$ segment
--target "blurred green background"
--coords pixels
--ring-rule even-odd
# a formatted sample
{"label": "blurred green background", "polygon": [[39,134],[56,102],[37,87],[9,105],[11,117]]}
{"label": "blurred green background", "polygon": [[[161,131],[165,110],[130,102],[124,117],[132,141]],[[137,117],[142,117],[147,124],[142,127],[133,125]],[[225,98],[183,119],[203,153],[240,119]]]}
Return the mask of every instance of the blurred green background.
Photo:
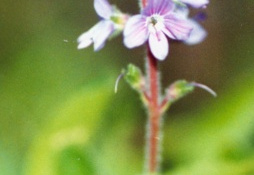
{"label": "blurred green background", "polygon": [[[121,70],[131,62],[143,68],[144,48],[129,50],[123,46],[121,36],[106,44],[100,52],[94,53],[92,48],[77,50],[76,38],[99,20],[94,11],[92,0],[63,1],[51,0],[23,0],[19,1],[7,0],[0,0],[0,7],[0,121],[0,175],[126,175],[141,174],[143,166],[144,134],[146,119],[146,114],[136,93],[130,89],[124,81],[120,81],[118,94],[114,94],[114,83]],[[175,80],[182,79],[200,82],[206,84],[218,93],[218,98],[213,98],[201,90],[197,90],[192,94],[172,106],[165,116],[162,173],[169,175],[254,175],[254,39],[254,1],[226,1],[212,0],[206,11],[209,18],[203,23],[209,34],[207,38],[201,45],[189,46],[179,43],[171,43],[170,54],[166,61],[160,63],[162,80],[164,87]],[[122,1],[113,0],[109,2],[117,4],[122,10],[133,14],[138,13],[137,1]]]}

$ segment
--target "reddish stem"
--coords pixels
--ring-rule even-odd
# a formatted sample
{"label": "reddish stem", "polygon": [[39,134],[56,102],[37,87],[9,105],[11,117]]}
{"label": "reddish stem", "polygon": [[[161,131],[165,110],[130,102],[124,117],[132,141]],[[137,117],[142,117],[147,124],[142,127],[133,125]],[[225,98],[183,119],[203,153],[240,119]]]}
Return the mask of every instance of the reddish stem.
{"label": "reddish stem", "polygon": [[142,9],[143,8],[147,5],[147,0],[141,0]]}
{"label": "reddish stem", "polygon": [[152,54],[148,45],[148,53],[147,55],[148,69],[149,86],[150,93],[149,91],[150,98],[148,106],[149,116],[149,124],[148,128],[149,132],[148,139],[148,153],[147,151],[148,157],[148,161],[147,159],[149,173],[153,173],[157,171],[158,170],[159,150],[159,146],[160,126],[160,114],[159,93],[159,89],[158,72],[157,61],[155,57]]}

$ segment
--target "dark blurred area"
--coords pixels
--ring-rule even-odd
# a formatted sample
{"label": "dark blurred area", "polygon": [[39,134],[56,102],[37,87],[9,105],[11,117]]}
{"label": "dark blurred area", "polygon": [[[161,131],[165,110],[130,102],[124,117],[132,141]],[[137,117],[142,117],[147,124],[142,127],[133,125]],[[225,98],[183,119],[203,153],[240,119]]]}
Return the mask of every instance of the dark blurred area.
{"label": "dark blurred area", "polygon": [[[77,175],[82,174],[86,175],[95,174],[111,175],[118,174],[137,174],[142,172],[144,136],[146,114],[136,93],[122,80],[119,85],[118,93],[114,95],[114,84],[117,77],[129,63],[133,63],[143,68],[145,52],[143,47],[129,50],[122,45],[122,36],[107,42],[106,46],[99,52],[94,52],[92,47],[77,51],[77,37],[97,23],[98,19],[94,10],[92,0],[87,1],[25,0],[21,1],[1,0],[0,5],[0,111],[0,175]],[[254,87],[254,1],[227,1],[211,0],[208,8],[203,10],[208,17],[202,24],[208,32],[208,36],[203,43],[193,46],[189,46],[176,42],[170,42],[170,53],[167,59],[160,63],[162,84],[164,88],[177,79],[183,79],[199,82],[207,85],[217,92],[218,97],[214,98],[204,91],[197,89],[194,93],[171,107],[165,118],[163,150],[164,158],[162,170],[166,174],[176,175],[181,174],[192,175],[254,175],[254,113],[253,109]],[[112,0],[111,3],[115,4],[124,12],[135,14],[139,11],[136,1],[122,1]],[[195,15],[197,10],[190,13]]]}

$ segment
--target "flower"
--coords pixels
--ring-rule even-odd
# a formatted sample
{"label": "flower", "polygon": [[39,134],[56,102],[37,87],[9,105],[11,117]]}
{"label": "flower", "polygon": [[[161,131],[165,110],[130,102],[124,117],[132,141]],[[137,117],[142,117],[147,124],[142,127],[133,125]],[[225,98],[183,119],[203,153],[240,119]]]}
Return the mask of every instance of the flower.
{"label": "flower", "polygon": [[124,42],[125,46],[129,48],[133,48],[139,46],[143,44],[148,40],[149,47],[153,55],[159,60],[164,60],[168,54],[169,47],[167,37],[177,40],[185,40],[188,38],[192,28],[189,24],[185,19],[178,18],[178,14],[174,12],[175,8],[175,4],[170,0],[148,0],[148,5],[143,9],[139,15],[135,15],[128,20],[125,27],[124,32]]}
{"label": "flower", "polygon": [[200,14],[198,15],[194,18],[190,18],[188,17],[189,11],[190,10],[186,7],[180,6],[178,7],[177,8],[176,12],[178,15],[178,17],[184,20],[186,20],[186,23],[188,23],[188,25],[192,26],[192,30],[189,36],[185,41],[184,39],[184,43],[190,45],[198,44],[204,40],[206,38],[207,34],[206,30],[197,22],[205,17]]}
{"label": "flower", "polygon": [[80,35],[78,39],[78,49],[86,48],[87,47],[94,43],[94,50],[96,51],[100,50],[104,46],[107,39],[114,34],[120,32],[118,31],[122,31],[126,20],[127,20],[128,16],[120,12],[115,6],[111,6],[108,2],[107,0],[94,0],[94,6],[96,13],[103,19],[99,22],[89,30],[86,32]]}
{"label": "flower", "polygon": [[187,4],[195,8],[200,8],[203,7],[204,9],[209,2],[209,0],[173,0],[175,1],[179,1],[185,4]]}

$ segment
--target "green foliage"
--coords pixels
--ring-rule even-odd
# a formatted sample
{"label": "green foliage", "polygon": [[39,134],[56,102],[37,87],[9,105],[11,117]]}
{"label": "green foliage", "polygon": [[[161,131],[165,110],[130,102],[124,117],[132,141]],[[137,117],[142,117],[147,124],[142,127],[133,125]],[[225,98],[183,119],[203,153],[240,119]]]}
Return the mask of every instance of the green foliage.
{"label": "green foliage", "polygon": [[[136,155],[128,150],[128,139],[126,138],[132,131],[133,127],[126,125],[129,122],[119,123],[121,126],[112,126],[112,119],[108,118],[104,113],[109,114],[113,112],[105,110],[106,108],[110,108],[109,95],[113,94],[103,90],[105,86],[102,81],[100,86],[87,89],[79,93],[71,100],[59,108],[54,121],[48,126],[46,126],[45,131],[40,134],[34,141],[31,151],[28,157],[26,175],[41,174],[45,175],[70,174],[80,175],[85,174],[101,174],[105,175],[116,174],[131,174],[136,172],[128,168],[132,162],[136,162],[135,159]],[[124,117],[131,114],[128,111],[120,117],[126,118]],[[127,130],[120,130],[120,127],[125,127]],[[109,126],[107,120],[111,121]],[[102,134],[106,131],[108,132],[104,135]],[[128,169],[128,173],[123,172]],[[116,117],[116,114],[111,114],[115,117]],[[136,164],[141,166],[140,163]],[[134,166],[131,167],[135,170]]]}
{"label": "green foliage", "polygon": [[81,149],[80,149],[73,147],[68,147],[60,153],[59,156],[58,160],[56,161],[57,165],[56,169],[57,173],[56,174],[66,175],[81,174],[95,174],[95,170],[91,161],[90,162],[91,158],[86,154],[83,153],[85,152]]}
{"label": "green foliage", "polygon": [[80,174],[94,174],[95,170],[95,166],[92,161],[94,159],[89,159],[89,149],[87,148],[88,142],[100,122],[98,121],[101,119],[103,110],[105,110],[106,104],[108,102],[110,93],[105,90],[105,85],[100,85],[97,90],[92,86],[85,88],[76,94],[68,101],[55,110],[57,111],[51,115],[56,115],[51,125],[45,127],[45,131],[37,136],[32,147],[30,156],[28,157],[26,174],[48,175],[61,174],[73,174],[71,173]]}

